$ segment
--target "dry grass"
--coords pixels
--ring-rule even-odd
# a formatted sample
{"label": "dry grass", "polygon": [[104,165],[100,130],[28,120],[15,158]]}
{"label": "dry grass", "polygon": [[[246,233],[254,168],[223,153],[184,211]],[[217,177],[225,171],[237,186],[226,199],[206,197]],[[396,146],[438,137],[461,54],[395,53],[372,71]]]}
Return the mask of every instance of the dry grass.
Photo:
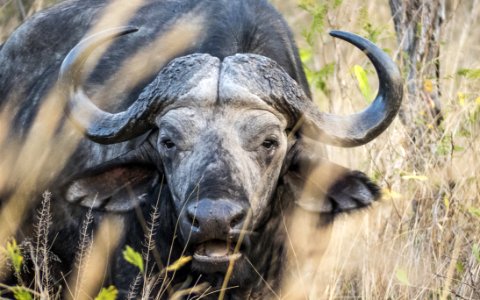
{"label": "dry grass", "polygon": [[[330,158],[342,164],[363,170],[377,179],[385,191],[383,199],[368,212],[346,216],[335,223],[327,252],[314,262],[312,258],[295,279],[307,289],[296,294],[295,298],[304,299],[306,294],[312,299],[480,299],[480,259],[475,249],[480,244],[480,217],[473,212],[480,207],[480,163],[479,159],[480,99],[479,80],[458,76],[457,71],[462,68],[480,69],[479,1],[449,1],[440,57],[441,71],[442,102],[445,119],[441,127],[430,126],[422,133],[421,148],[411,146],[411,131],[415,124],[404,125],[398,120],[380,137],[368,145],[355,149],[329,149]],[[329,110],[345,113],[365,106],[350,68],[356,63],[369,68],[365,58],[350,47],[336,42],[325,34],[320,37],[324,42],[322,50],[313,62],[318,67],[337,60],[335,73],[327,83],[331,88],[329,101],[322,93],[316,93],[317,102],[329,103]],[[382,30],[378,43],[395,56],[399,55],[387,1],[349,1],[328,13],[327,27],[362,33],[362,11],[368,11],[369,22]],[[305,27],[305,12],[292,14],[295,4],[279,3],[297,34]],[[313,254],[318,244],[309,239],[303,247],[310,247]],[[420,102],[418,119],[422,119]],[[334,53],[340,47],[340,52]]]}
{"label": "dry grass", "polygon": [[[412,146],[411,133],[416,124],[403,125],[398,120],[380,137],[368,145],[354,149],[328,148],[329,158],[341,164],[362,170],[375,178],[384,189],[384,198],[370,210],[342,217],[335,222],[333,228],[321,232],[315,229],[314,222],[303,214],[290,228],[291,264],[287,270],[287,279],[279,297],[291,299],[480,299],[480,179],[479,140],[480,118],[480,80],[457,75],[457,71],[463,68],[480,69],[480,1],[450,0],[448,4],[447,18],[444,28],[440,58],[441,70],[442,105],[445,119],[441,127],[429,126],[422,134],[421,147]],[[361,53],[345,43],[335,41],[324,33],[317,36],[319,46],[309,64],[313,70],[336,61],[335,72],[326,79],[328,92],[315,91],[315,99],[324,110],[346,113],[357,110],[367,104],[361,96],[351,69],[356,63],[371,71],[371,67]],[[356,0],[342,3],[339,7],[328,11],[325,23],[326,29],[340,29],[361,33],[366,20],[381,31],[377,42],[398,59],[399,53],[387,0],[364,1]],[[309,26],[309,16],[298,8],[296,1],[273,1],[284,14],[293,28],[301,48],[307,47],[300,33]],[[17,1],[0,1],[0,40],[4,39],[22,20]],[[38,279],[38,285],[33,292],[36,296],[50,294],[45,243],[40,240],[41,249],[33,249],[41,259],[35,266],[44,277]],[[6,215],[6,205],[2,213],[12,219],[0,219],[0,240],[2,244],[15,228],[14,224],[23,213],[12,210]],[[0,187],[11,179],[10,169],[18,166],[0,160]],[[83,252],[108,253],[116,241],[96,252],[98,243],[85,237]],[[50,1],[23,1],[25,15],[29,15],[47,5]],[[93,292],[80,297],[75,287],[86,284],[85,291],[96,289],[76,278],[68,294],[73,298],[89,297]],[[82,273],[92,258],[82,254],[78,274]],[[8,121],[8,117],[0,115],[0,142]],[[45,230],[49,223],[45,214],[41,214],[38,231]],[[19,167],[19,174],[31,174],[31,161]],[[30,188],[26,188],[13,196],[21,198],[29,197]],[[100,231],[112,236],[110,220]],[[0,276],[5,259],[0,251]],[[33,168],[35,176],[39,176],[44,169]],[[422,123],[423,117],[419,108],[418,120]],[[46,142],[42,139],[32,144],[41,145]],[[374,73],[370,72],[371,81],[375,82]],[[32,145],[28,151],[38,151]],[[28,206],[25,200],[16,202]]]}

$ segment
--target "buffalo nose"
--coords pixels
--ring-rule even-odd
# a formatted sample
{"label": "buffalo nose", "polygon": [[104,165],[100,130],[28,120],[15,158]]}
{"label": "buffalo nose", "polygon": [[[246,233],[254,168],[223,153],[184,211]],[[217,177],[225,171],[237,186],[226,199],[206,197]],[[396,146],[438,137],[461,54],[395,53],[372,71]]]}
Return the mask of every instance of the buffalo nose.
{"label": "buffalo nose", "polygon": [[245,220],[246,210],[240,205],[231,200],[219,199],[201,199],[201,200],[191,203],[187,206],[186,217],[186,225],[191,227],[192,231],[200,232],[208,235],[212,235],[212,238],[218,238],[229,233],[233,229],[241,229]]}

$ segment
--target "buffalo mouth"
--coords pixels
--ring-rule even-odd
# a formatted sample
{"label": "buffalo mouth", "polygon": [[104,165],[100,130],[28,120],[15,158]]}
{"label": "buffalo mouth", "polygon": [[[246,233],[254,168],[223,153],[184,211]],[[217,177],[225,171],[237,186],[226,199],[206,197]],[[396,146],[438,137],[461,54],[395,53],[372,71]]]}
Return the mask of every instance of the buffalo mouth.
{"label": "buffalo mouth", "polygon": [[194,251],[193,258],[197,263],[202,264],[209,264],[221,266],[227,266],[232,261],[236,261],[242,257],[241,246],[239,251],[235,251],[236,242],[232,241],[216,240],[211,240],[202,243],[196,246]]}

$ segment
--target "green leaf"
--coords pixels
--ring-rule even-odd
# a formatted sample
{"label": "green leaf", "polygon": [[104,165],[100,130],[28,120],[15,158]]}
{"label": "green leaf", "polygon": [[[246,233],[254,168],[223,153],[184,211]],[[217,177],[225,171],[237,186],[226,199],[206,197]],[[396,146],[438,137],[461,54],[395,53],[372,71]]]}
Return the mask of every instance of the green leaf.
{"label": "green leaf", "polygon": [[14,289],[13,287],[14,298],[17,300],[32,300],[33,298],[30,292],[25,289],[26,288],[20,287],[15,287]]}
{"label": "green leaf", "polygon": [[446,195],[443,200],[444,200],[444,204],[447,210],[450,208],[450,200]]}
{"label": "green leaf", "polygon": [[456,264],[456,269],[457,273],[462,274],[464,273],[465,269],[465,268],[462,262],[458,261]]}
{"label": "green leaf", "polygon": [[478,244],[474,244],[472,247],[472,253],[476,259],[479,264],[480,262],[480,245]]}
{"label": "green leaf", "polygon": [[396,278],[404,285],[410,285],[408,278],[408,275],[405,269],[401,268],[396,270]]}
{"label": "green leaf", "polygon": [[95,298],[95,300],[114,300],[117,298],[118,294],[118,290],[113,286],[110,286],[106,288],[102,288],[98,295]]}
{"label": "green leaf", "polygon": [[310,9],[315,6],[315,4],[313,0],[300,0],[298,6],[303,9],[310,12]]}
{"label": "green leaf", "polygon": [[315,74],[315,86],[319,89],[326,93],[327,91],[327,81],[330,76],[334,73],[335,68],[335,64],[333,63],[329,63],[324,66],[318,71]]}
{"label": "green leaf", "polygon": [[378,43],[378,39],[383,30],[381,27],[376,27],[369,22],[367,20],[363,26],[363,29],[366,33],[366,38],[374,43]]}
{"label": "green leaf", "polygon": [[312,17],[312,21],[309,28],[303,31],[302,34],[306,40],[309,46],[313,47],[315,43],[315,38],[316,34],[323,34],[325,21],[328,10],[328,4],[318,4],[312,0],[300,0],[299,7],[306,11]]}
{"label": "green leaf", "polygon": [[461,92],[457,92],[457,100],[462,107],[465,106],[466,98],[466,97],[465,93]]}
{"label": "green leaf", "polygon": [[303,64],[304,64],[311,60],[312,56],[312,50],[310,49],[302,48],[298,50],[300,51],[299,52],[300,58]]}
{"label": "green leaf", "polygon": [[324,92],[324,93],[328,93],[327,82],[328,78],[333,74],[335,68],[335,64],[334,63],[331,63],[327,64],[319,70],[317,71],[313,71],[310,69],[305,65],[304,66],[305,73],[308,81],[310,85]]}
{"label": "green leaf", "polygon": [[366,72],[361,66],[357,65],[356,64],[353,68],[354,73],[358,83],[360,89],[362,94],[369,104],[371,102],[373,98],[370,86]]}
{"label": "green leaf", "polygon": [[12,239],[11,241],[7,242],[7,245],[5,251],[7,254],[10,260],[11,261],[15,272],[18,274],[20,273],[23,261],[24,260],[20,249],[18,245],[17,244],[16,240]]}
{"label": "green leaf", "polygon": [[464,68],[466,69],[461,69],[457,71],[457,74],[463,77],[465,77],[469,79],[480,79],[480,69],[468,69]]}
{"label": "green leaf", "polygon": [[468,208],[468,212],[474,216],[480,218],[480,208],[473,207],[469,207],[471,208]]}
{"label": "green leaf", "polygon": [[343,0],[335,0],[333,6],[333,8],[337,8],[342,4]]}
{"label": "green leaf", "polygon": [[439,142],[437,143],[436,152],[437,154],[442,155],[450,155],[450,154],[454,149],[455,147],[454,142],[451,135],[445,135],[445,136],[441,138]]}
{"label": "green leaf", "polygon": [[123,256],[126,261],[135,266],[139,268],[139,269],[143,274],[144,270],[144,264],[142,255],[138,252],[137,253],[134,249],[127,245],[124,251],[123,252]]}

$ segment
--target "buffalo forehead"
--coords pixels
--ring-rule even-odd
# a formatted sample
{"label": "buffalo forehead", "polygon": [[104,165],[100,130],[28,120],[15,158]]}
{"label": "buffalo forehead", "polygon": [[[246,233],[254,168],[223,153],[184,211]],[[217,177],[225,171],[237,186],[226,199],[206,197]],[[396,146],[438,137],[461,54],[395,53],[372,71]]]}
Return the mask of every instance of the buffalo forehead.
{"label": "buffalo forehead", "polygon": [[207,102],[215,101],[217,97],[217,89],[219,77],[220,64],[220,60],[207,54],[193,54],[175,59],[167,65],[157,77],[153,85],[155,86],[154,92],[160,93],[160,97],[168,98],[172,99],[171,104],[162,111],[165,112],[174,107],[178,107],[193,106],[197,105],[202,106]]}
{"label": "buffalo forehead", "polygon": [[283,79],[286,73],[271,59],[259,55],[249,54],[239,54],[225,58],[222,63],[215,57],[205,54],[195,54],[175,59],[162,73],[168,73],[178,81],[169,88],[171,94],[177,93],[176,100],[163,111],[164,113],[177,107],[219,107],[223,106],[256,108],[269,111],[280,117],[285,116],[285,110],[276,99],[282,97],[277,89],[272,89],[272,80],[276,80],[276,74],[281,73]]}
{"label": "buffalo forehead", "polygon": [[294,122],[294,115],[290,108],[286,99],[288,95],[287,91],[301,93],[301,90],[297,83],[274,61],[264,56],[253,54],[236,54],[236,55],[225,58],[222,64],[219,87],[219,96],[223,102],[231,104],[244,102],[249,103],[262,103],[265,107],[269,107],[270,111],[284,117],[290,122]]}

